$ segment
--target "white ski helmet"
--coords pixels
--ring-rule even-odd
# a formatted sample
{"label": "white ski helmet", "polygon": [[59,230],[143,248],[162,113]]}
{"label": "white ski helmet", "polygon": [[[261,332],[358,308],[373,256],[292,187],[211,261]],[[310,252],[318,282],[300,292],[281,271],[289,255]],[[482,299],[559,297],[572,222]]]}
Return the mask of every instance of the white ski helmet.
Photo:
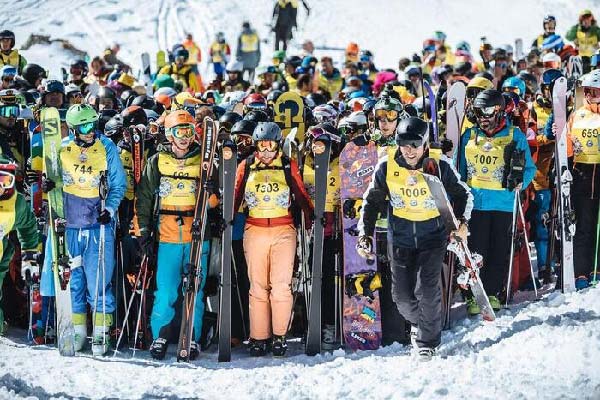
{"label": "white ski helmet", "polygon": [[312,112],[314,117],[318,123],[329,122],[334,122],[337,117],[338,117],[338,113],[336,109],[332,105],[328,104],[324,104],[315,107]]}
{"label": "white ski helmet", "polygon": [[600,88],[600,70],[594,70],[586,74],[581,77],[581,87],[596,88]]}
{"label": "white ski helmet", "polygon": [[357,132],[361,132],[365,131],[368,127],[367,118],[363,111],[356,111],[341,120],[338,125],[338,129],[339,128],[351,127],[353,131]]}
{"label": "white ski helmet", "polygon": [[226,72],[242,72],[243,70],[243,63],[240,61],[236,60],[232,60],[228,62],[226,66]]}

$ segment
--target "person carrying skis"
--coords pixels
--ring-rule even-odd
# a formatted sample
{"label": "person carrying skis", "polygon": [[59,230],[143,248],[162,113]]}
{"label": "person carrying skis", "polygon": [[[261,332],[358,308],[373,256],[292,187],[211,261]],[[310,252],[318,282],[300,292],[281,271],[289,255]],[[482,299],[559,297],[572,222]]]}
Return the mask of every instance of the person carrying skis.
{"label": "person carrying skis", "polygon": [[4,30],[0,32],[0,67],[7,65],[10,65],[14,67],[18,70],[18,74],[22,73],[24,68],[27,64],[25,57],[20,54],[17,49],[14,49],[15,43],[15,36],[14,32],[8,30]]}
{"label": "person carrying skis", "polygon": [[[3,157],[0,161],[0,283],[4,281],[5,276],[9,269],[9,264],[15,252],[14,244],[9,239],[9,234],[16,229],[21,247],[22,261],[21,273],[24,278],[28,275],[35,279],[40,279],[40,268],[38,261],[41,248],[41,238],[38,232],[36,219],[29,204],[21,193],[17,192],[15,174],[18,166]],[[0,306],[0,337],[4,334],[8,326],[5,320],[3,311]],[[2,288],[0,284],[0,301],[2,299]]]}
{"label": "person carrying skis", "polygon": [[[192,226],[201,161],[200,146],[194,141],[195,133],[195,119],[185,110],[175,110],[168,114],[164,121],[165,133],[168,143],[159,146],[156,154],[149,158],[144,170],[141,181],[136,191],[136,210],[141,236],[139,242],[142,249],[151,252],[157,243],[156,285],[155,298],[151,315],[151,326],[153,341],[150,347],[151,356],[156,359],[163,359],[167,350],[170,333],[170,325],[175,315],[175,307],[179,294],[183,268],[189,262],[192,238]],[[200,285],[196,296],[193,326],[194,330],[190,359],[195,359],[199,354],[199,342],[201,335],[204,310],[203,290],[206,279],[210,243],[206,239],[202,245],[202,261]],[[218,205],[213,196],[212,207]]]}
{"label": "person carrying skis", "polygon": [[304,186],[297,164],[282,153],[281,147],[282,135],[280,127],[275,122],[260,122],[254,130],[252,138],[256,151],[238,166],[235,185],[234,210],[238,210],[243,205],[247,211],[247,217],[244,234],[244,248],[250,282],[250,338],[249,349],[252,356],[264,356],[272,345],[273,356],[284,356],[287,349],[286,335],[291,314],[293,299],[291,287],[296,251],[296,232],[292,210],[297,205],[303,212],[307,229],[312,225],[313,206]]}
{"label": "person carrying skis", "polygon": [[580,11],[578,24],[571,27],[565,36],[566,39],[575,43],[583,63],[583,72],[587,74],[591,69],[590,61],[593,54],[599,48],[600,42],[600,29],[590,9]]}
{"label": "person carrying skis", "polygon": [[584,94],[583,105],[572,113],[567,123],[567,131],[572,143],[573,163],[573,181],[571,189],[572,202],[577,221],[574,241],[574,269],[576,280],[575,284],[578,290],[588,287],[591,280],[596,280],[591,274],[597,263],[598,254],[595,253],[597,237],[596,232],[598,221],[598,187],[600,180],[598,169],[600,161],[597,138],[600,127],[600,70],[595,70],[582,77],[581,84]]}
{"label": "person carrying skis", "polygon": [[[88,104],[76,104],[67,109],[66,120],[71,134],[63,140],[59,154],[59,167],[62,172],[62,182],[55,182],[45,177],[42,186],[45,193],[56,187],[62,187],[66,228],[65,234],[71,272],[70,282],[73,318],[75,333],[75,350],[80,352],[87,337],[87,306],[92,307],[93,322],[94,329],[92,343],[92,348],[95,355],[103,355],[108,349],[108,341],[109,329],[113,323],[112,313],[116,310],[111,281],[115,263],[114,244],[114,217],[126,190],[126,179],[116,145],[109,139],[97,131],[98,113]],[[99,183],[102,172],[106,172],[108,191],[102,208],[99,192]],[[52,270],[51,246],[47,245],[44,272]],[[100,246],[101,233],[101,225],[106,226],[103,246]],[[101,274],[100,283],[96,286],[97,274]],[[99,254],[103,247],[104,255]],[[104,265],[98,264],[103,259]]]}
{"label": "person carrying skis", "polygon": [[399,311],[411,325],[411,340],[422,359],[430,359],[441,342],[441,297],[440,276],[448,238],[445,226],[423,174],[432,172],[439,176],[448,194],[453,199],[455,216],[461,223],[459,229],[451,233],[461,240],[467,240],[467,224],[472,207],[472,196],[467,186],[462,182],[451,164],[442,159],[438,162],[436,171],[426,171],[424,161],[428,154],[428,123],[417,117],[410,117],[399,121],[395,136],[397,147],[389,147],[387,155],[380,159],[365,195],[358,225],[359,235],[357,250],[360,256],[365,258],[372,257],[375,224],[382,207],[387,207],[389,254],[391,258],[392,294]]}
{"label": "person carrying skis", "polygon": [[[464,132],[461,139],[459,166],[462,180],[470,187],[474,197],[474,209],[469,225],[472,239],[469,244],[471,251],[482,255],[486,267],[480,270],[480,276],[494,310],[499,310],[501,306],[499,297],[507,280],[509,260],[512,239],[510,235],[515,209],[515,190],[524,190],[532,182],[536,168],[531,156],[527,140],[523,132],[517,127],[510,125],[505,114],[505,101],[503,95],[497,90],[490,89],[480,92],[473,102],[472,107],[476,120],[475,125]],[[468,314],[474,315],[480,312],[479,306],[472,297],[467,297]]]}

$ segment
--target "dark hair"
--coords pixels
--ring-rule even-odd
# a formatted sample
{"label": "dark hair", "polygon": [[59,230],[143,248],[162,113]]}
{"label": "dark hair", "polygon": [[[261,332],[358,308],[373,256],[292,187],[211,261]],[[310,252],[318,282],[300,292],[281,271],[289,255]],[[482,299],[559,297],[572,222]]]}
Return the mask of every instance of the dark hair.
{"label": "dark hair", "polygon": [[305,85],[309,85],[311,81],[311,79],[310,75],[306,74],[303,74],[299,76],[297,80],[297,88],[300,89]]}

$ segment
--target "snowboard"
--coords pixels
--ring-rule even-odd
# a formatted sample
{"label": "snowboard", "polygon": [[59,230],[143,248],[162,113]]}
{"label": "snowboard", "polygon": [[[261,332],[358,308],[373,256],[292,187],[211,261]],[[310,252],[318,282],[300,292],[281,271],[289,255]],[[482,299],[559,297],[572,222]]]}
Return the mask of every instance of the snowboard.
{"label": "snowboard", "polygon": [[43,153],[43,142],[42,133],[35,128],[36,124],[34,120],[29,121],[30,142],[29,140],[31,162],[30,169],[38,174],[38,179],[30,185],[30,189],[31,207],[34,214],[39,219],[42,215],[43,193],[41,187],[43,166],[44,162]]}
{"label": "snowboard", "polygon": [[293,128],[297,128],[296,137],[297,143],[303,143],[305,135],[306,127],[304,119],[304,103],[302,98],[298,93],[292,92],[285,92],[276,100],[273,107],[274,109],[274,121],[281,127],[283,137],[286,138]]}
{"label": "snowboard", "polygon": [[310,356],[320,353],[321,349],[321,327],[322,275],[323,248],[324,244],[325,213],[326,199],[328,184],[328,175],[331,146],[330,142],[317,139],[312,146],[312,150],[314,157],[315,191],[314,198],[314,213],[312,254],[311,283],[310,297],[308,313],[308,329],[306,341],[306,354]]}
{"label": "snowboard", "polygon": [[200,175],[196,190],[196,202],[192,227],[192,239],[189,262],[183,267],[182,288],[183,293],[182,314],[177,352],[177,360],[186,362],[190,361],[190,351],[194,328],[193,323],[196,297],[200,284],[202,263],[202,252],[204,237],[204,228],[207,222],[207,212],[209,193],[204,187],[211,176],[217,139],[217,129],[213,120],[207,117],[204,120],[203,137],[201,147],[201,154]]}
{"label": "snowboard", "polygon": [[[481,256],[476,254],[471,253],[466,243],[455,239],[451,239],[448,245],[448,250],[455,254],[460,262],[457,268],[459,273],[458,280],[459,285],[470,288],[475,300],[481,309],[481,314],[484,320],[491,321],[495,320],[495,314],[490,304],[489,300],[479,276],[479,270],[483,265]],[[442,182],[437,176],[426,173],[422,173],[428,185],[430,191],[448,232],[458,229],[459,223],[454,214],[453,209]],[[437,163],[431,159],[423,161],[424,170],[434,169],[438,170]],[[427,168],[429,163],[435,163],[434,168]]]}
{"label": "snowboard", "polygon": [[555,156],[556,183],[558,200],[558,229],[560,230],[561,248],[561,257],[560,261],[562,278],[561,280],[563,293],[571,292],[575,290],[575,282],[573,258],[573,243],[575,232],[575,215],[571,204],[570,193],[573,178],[568,166],[566,120],[567,116],[566,111],[566,103],[567,81],[565,77],[560,77],[555,81],[553,91],[553,110],[557,131],[555,143],[556,147]]}
{"label": "snowboard", "polygon": [[51,238],[52,264],[55,292],[56,314],[56,330],[59,353],[64,356],[75,356],[74,341],[75,337],[72,319],[72,310],[70,286],[70,277],[71,273],[66,243],[66,222],[64,218],[61,167],[60,169],[59,150],[62,142],[61,131],[61,124],[59,112],[56,108],[42,108],[40,115],[40,119],[42,127],[44,163],[44,173],[46,178],[56,182],[56,187],[48,192],[48,215]]}
{"label": "snowboard", "polygon": [[160,69],[166,65],[166,54],[164,50],[159,50],[156,54],[156,60],[157,70],[157,74],[159,73]]}
{"label": "snowboard", "polygon": [[358,237],[357,225],[359,217],[359,209],[363,195],[371,181],[378,159],[377,145],[371,141],[365,146],[358,146],[351,141],[344,148],[339,156],[340,186],[340,194],[342,205],[347,200],[356,201],[355,205],[356,215],[352,218],[342,215],[344,277],[343,320],[344,341],[351,350],[375,350],[381,345],[382,337],[382,329],[379,292],[370,290],[372,281],[377,279],[377,266],[375,260],[365,260],[358,255],[356,248]]}
{"label": "snowboard", "polygon": [[523,39],[519,38],[515,39],[515,47],[514,60],[518,62],[520,60],[524,58],[523,47]]}
{"label": "snowboard", "polygon": [[234,199],[234,190],[237,165],[237,153],[235,145],[232,140],[228,140],[223,143],[221,150],[221,166],[222,200],[223,218],[226,225],[225,226],[221,243],[222,247],[221,254],[221,284],[218,319],[219,318],[218,330],[219,332],[218,347],[218,362],[229,362],[231,359],[231,319],[232,259],[232,242],[234,211],[233,207]]}

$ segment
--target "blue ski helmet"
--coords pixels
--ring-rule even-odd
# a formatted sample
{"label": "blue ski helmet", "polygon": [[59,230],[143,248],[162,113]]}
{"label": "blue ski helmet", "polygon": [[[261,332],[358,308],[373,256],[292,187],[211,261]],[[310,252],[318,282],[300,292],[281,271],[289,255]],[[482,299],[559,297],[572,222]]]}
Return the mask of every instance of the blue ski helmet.
{"label": "blue ski helmet", "polygon": [[524,81],[516,76],[512,76],[512,77],[507,78],[504,82],[502,86],[503,91],[505,91],[505,89],[516,88],[518,91],[518,95],[522,98],[525,94],[526,90],[526,86]]}

